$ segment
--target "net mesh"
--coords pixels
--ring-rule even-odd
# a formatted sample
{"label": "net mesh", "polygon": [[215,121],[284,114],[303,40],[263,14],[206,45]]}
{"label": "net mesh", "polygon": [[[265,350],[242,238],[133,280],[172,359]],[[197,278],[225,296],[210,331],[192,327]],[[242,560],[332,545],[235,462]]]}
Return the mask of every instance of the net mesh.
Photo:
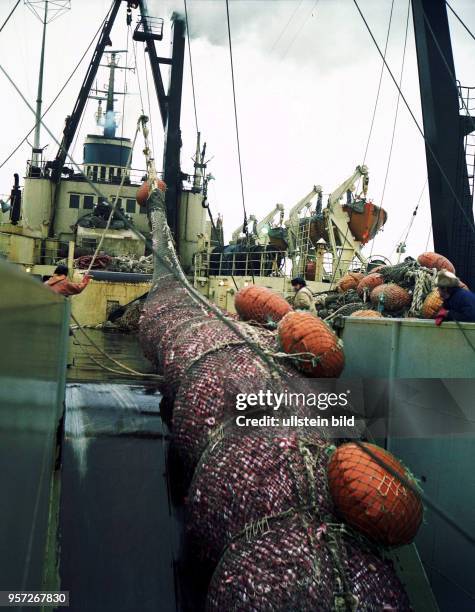
{"label": "net mesh", "polygon": [[377,550],[360,541],[341,526],[322,522],[307,514],[296,513],[290,516],[256,526],[253,534],[246,532],[229,545],[213,575],[208,592],[207,607],[208,612],[227,610],[252,611],[266,611],[362,610],[366,611],[385,610],[407,611],[411,609],[403,587],[389,561],[384,560]]}
{"label": "net mesh", "polygon": [[259,434],[245,435],[236,431],[227,434],[207,448],[201,459],[194,476],[187,499],[188,532],[193,550],[198,551],[213,563],[217,561],[221,552],[231,539],[248,525],[296,508],[311,507],[312,514],[321,518],[332,515],[332,504],[327,485],[328,443],[317,431],[297,433],[288,428],[275,429],[270,435],[263,435],[264,427]]}

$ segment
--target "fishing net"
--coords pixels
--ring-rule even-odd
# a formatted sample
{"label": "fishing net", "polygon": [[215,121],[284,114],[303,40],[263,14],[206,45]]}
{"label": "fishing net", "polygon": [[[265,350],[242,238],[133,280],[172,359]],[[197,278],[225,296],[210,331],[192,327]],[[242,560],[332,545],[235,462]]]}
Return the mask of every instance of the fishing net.
{"label": "fishing net", "polygon": [[251,348],[244,343],[238,344],[234,344],[206,354],[196,362],[194,366],[188,369],[186,377],[182,380],[175,399],[173,414],[174,447],[188,470],[193,470],[216,429],[226,421],[236,415],[236,395],[241,394],[251,394],[266,390],[277,393],[290,386],[290,381],[297,376],[291,368],[283,368],[284,374],[276,378]]}
{"label": "fishing net", "polygon": [[266,612],[270,611],[361,610],[367,612],[383,610],[407,611],[411,609],[406,593],[390,562],[383,559],[378,551],[352,535],[343,526],[321,522],[306,514],[295,514],[280,519],[255,525],[253,531],[248,530],[229,545],[214,574],[208,591],[207,606],[208,612],[227,610]]}
{"label": "fishing net", "polygon": [[244,529],[246,525],[261,521],[267,517],[279,515],[295,508],[311,508],[311,513],[321,519],[332,515],[332,503],[327,484],[327,467],[330,447],[321,432],[296,432],[290,428],[274,428],[266,436],[264,427],[259,433],[246,435],[234,430],[208,447],[201,459],[194,476],[187,499],[188,532],[193,549],[208,561],[215,565],[221,552],[234,536]]}
{"label": "fishing net", "polygon": [[[350,541],[346,536],[333,537],[328,518],[331,514],[331,504],[322,474],[327,460],[323,435],[307,434],[299,430],[272,437],[241,435],[222,441],[222,433],[236,414],[236,396],[261,390],[277,392],[297,387],[299,392],[309,392],[305,382],[291,366],[283,366],[271,354],[275,349],[275,335],[240,324],[206,301],[187,280],[180,266],[166,220],[164,194],[154,189],[147,203],[155,254],[153,285],[140,320],[140,339],[146,356],[165,372],[166,387],[174,401],[172,421],[173,444],[192,471],[205,451],[190,494],[188,529],[207,549],[207,554],[216,560],[224,546],[228,545],[215,572],[209,591],[208,610],[328,610],[358,596],[361,610],[376,610],[391,606],[397,610],[408,610],[406,597],[392,569],[379,556],[356,539]],[[313,510],[307,513],[295,512],[291,509],[305,501]],[[265,518],[277,514],[279,518]]]}
{"label": "fishing net", "polygon": [[[187,375],[190,368],[211,351],[216,351],[220,348],[228,347],[234,344],[237,348],[236,342],[242,342],[230,328],[223,324],[220,320],[205,315],[189,321],[178,323],[174,328],[175,332],[171,350],[163,351],[162,364],[167,383],[176,393],[181,382]],[[237,326],[249,339],[268,351],[275,353],[278,349],[277,333],[264,329],[237,322]]]}

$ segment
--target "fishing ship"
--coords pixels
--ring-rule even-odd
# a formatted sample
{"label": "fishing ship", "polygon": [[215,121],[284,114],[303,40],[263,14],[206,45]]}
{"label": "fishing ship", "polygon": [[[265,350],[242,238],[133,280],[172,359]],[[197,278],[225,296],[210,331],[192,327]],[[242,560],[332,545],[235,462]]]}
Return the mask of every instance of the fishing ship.
{"label": "fishing ship", "polygon": [[[391,218],[370,196],[369,168],[360,163],[324,198],[324,188],[317,184],[287,212],[279,202],[262,218],[246,214],[226,245],[222,218],[213,216],[208,196],[209,175],[203,136],[197,132],[193,167],[187,175],[181,168],[181,102],[188,16],[172,15],[170,57],[159,50],[166,22],[150,13],[145,1],[114,0],[98,34],[96,45],[72,113],[67,117],[55,159],[46,161],[41,143],[44,42],[50,2],[46,1],[34,144],[21,187],[18,172],[9,199],[2,202],[3,221],[0,228],[1,275],[5,286],[0,307],[3,336],[11,349],[2,360],[1,456],[8,467],[1,478],[18,512],[4,506],[2,540],[12,562],[2,570],[1,590],[67,591],[72,610],[348,610],[469,610],[473,597],[469,573],[473,552],[473,487],[467,487],[473,455],[473,393],[475,323],[445,323],[438,329],[423,307],[434,292],[435,269],[414,259],[393,263],[381,255],[365,256],[365,247]],[[474,269],[473,202],[467,144],[473,120],[459,104],[466,90],[455,86],[452,53],[445,1],[413,0],[412,7],[420,78],[435,251],[448,260],[468,287],[475,286]],[[135,43],[144,43],[164,132],[163,169],[157,172],[149,137],[150,117],[138,111],[135,137],[118,135],[116,92],[121,50],[110,50],[114,22],[124,12]],[[232,426],[236,394],[254,394],[260,389],[318,391],[319,397],[354,395],[350,411],[335,417],[342,426],[332,437],[324,426],[311,430],[286,424],[308,422],[308,413],[281,412],[284,423],[274,435],[236,432]],[[344,355],[338,379],[322,370],[325,358],[302,364],[296,351],[286,351],[281,321],[245,317],[238,298],[250,289],[267,292],[289,315],[292,277],[304,277],[315,298],[320,334],[334,344],[332,355]],[[344,509],[344,477],[338,454],[382,471],[383,484],[390,480],[387,503],[397,507],[401,490],[407,505],[370,521]],[[66,301],[40,285],[60,262],[67,263],[75,279],[89,273],[93,279],[82,294]],[[139,338],[146,360],[139,356],[136,337],[107,330],[94,335],[85,328],[101,324],[139,302]],[[100,133],[85,136],[81,165],[69,155],[89,98],[97,100],[96,120]],[[381,277],[375,299],[358,284],[375,273]],[[397,286],[403,301],[394,308],[380,285]],[[101,68],[108,69],[108,86],[99,90],[96,79]],[[144,147],[142,161],[131,163],[137,143]],[[355,436],[348,422],[355,417],[364,428]],[[161,71],[169,67],[167,94]],[[442,51],[430,43],[433,30]]]}

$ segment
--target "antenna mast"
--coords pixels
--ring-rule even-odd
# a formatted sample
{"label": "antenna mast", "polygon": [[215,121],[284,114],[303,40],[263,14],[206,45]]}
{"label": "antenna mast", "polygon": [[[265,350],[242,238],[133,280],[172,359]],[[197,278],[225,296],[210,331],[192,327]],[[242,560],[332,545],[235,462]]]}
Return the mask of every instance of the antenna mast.
{"label": "antenna mast", "polygon": [[41,154],[40,141],[40,135],[42,108],[42,97],[46,33],[46,25],[70,9],[71,0],[24,0],[24,3],[43,24],[42,45],[41,49],[36,108],[36,119],[32,157],[32,165],[37,165]]}

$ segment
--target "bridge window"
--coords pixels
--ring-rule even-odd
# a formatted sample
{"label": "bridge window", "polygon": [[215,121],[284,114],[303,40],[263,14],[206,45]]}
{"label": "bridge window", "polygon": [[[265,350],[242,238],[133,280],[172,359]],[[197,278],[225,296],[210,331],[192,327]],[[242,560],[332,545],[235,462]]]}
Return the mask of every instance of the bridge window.
{"label": "bridge window", "polygon": [[126,202],[126,212],[129,213],[134,213],[136,212],[136,208],[135,201],[134,199],[127,199]]}
{"label": "bridge window", "polygon": [[86,209],[93,209],[94,207],[94,196],[90,195],[84,195],[83,202],[83,208]]}
{"label": "bridge window", "polygon": [[75,209],[79,209],[80,197],[78,194],[70,194],[69,207],[70,208]]}

